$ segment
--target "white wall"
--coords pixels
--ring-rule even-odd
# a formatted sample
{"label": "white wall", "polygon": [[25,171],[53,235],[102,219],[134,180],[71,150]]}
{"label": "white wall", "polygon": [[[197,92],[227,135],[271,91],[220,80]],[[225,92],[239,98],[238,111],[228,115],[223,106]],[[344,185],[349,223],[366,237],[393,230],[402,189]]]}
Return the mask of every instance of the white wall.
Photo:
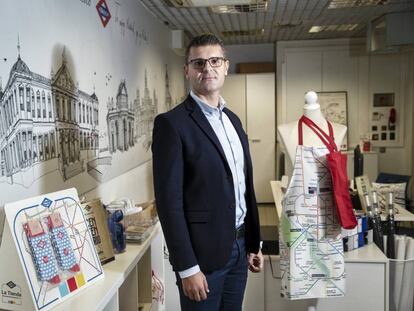
{"label": "white wall", "polygon": [[[74,82],[79,84],[79,89],[90,94],[94,91],[99,99],[99,115],[100,149],[107,145],[107,107],[108,97],[115,97],[121,80],[126,79],[130,106],[134,103],[139,88],[141,101],[144,96],[144,87],[145,73],[150,97],[155,102],[154,92],[156,93],[158,112],[164,112],[167,108],[165,74],[168,65],[170,92],[174,103],[179,102],[184,94],[183,57],[177,56],[170,47],[171,35],[170,30],[145,9],[138,0],[125,0],[121,2],[107,1],[112,17],[104,28],[94,5],[91,1],[74,1],[58,3],[52,0],[40,0],[36,2],[3,0],[5,9],[0,10],[1,41],[2,59],[0,66],[0,80],[4,89],[9,77],[9,71],[18,58],[17,35],[19,35],[21,48],[20,55],[33,72],[50,79],[51,68],[56,69],[53,57],[58,54],[59,66],[63,47],[68,58],[68,64],[73,64],[72,75]],[[86,171],[64,181],[56,167],[57,160],[42,161],[10,177],[0,176],[0,207],[6,203],[75,186],[81,195],[85,194],[87,198],[101,197],[105,203],[125,195],[142,202],[153,198],[151,164],[151,151],[139,140],[133,148],[111,154],[112,158],[111,166],[103,168],[103,184],[90,176]],[[100,156],[106,151],[100,150]]]}
{"label": "white wall", "polygon": [[152,174],[152,162],[151,160],[115,178],[84,194],[83,195],[87,200],[99,197],[105,204],[118,199],[125,197],[141,202],[150,200],[154,198]]}
{"label": "white wall", "polygon": [[274,44],[246,44],[244,45],[230,45],[226,46],[226,57],[230,60],[230,64],[229,73],[236,73],[237,63],[258,62],[275,62],[274,52],[275,54]]}
{"label": "white wall", "polygon": [[348,96],[348,143],[351,148],[359,143],[360,135],[369,132],[370,109],[374,92],[395,93],[395,101],[399,108],[397,112],[397,121],[402,127],[405,136],[400,147],[387,147],[384,153],[379,153],[379,172],[385,172],[412,175],[413,139],[412,135],[413,99],[413,52],[408,51],[391,54],[366,54],[365,41],[342,39],[340,40],[301,41],[279,42],[276,47],[277,63],[277,119],[279,124],[296,120],[302,115],[304,100],[304,93],[309,90],[322,91],[346,91]]}

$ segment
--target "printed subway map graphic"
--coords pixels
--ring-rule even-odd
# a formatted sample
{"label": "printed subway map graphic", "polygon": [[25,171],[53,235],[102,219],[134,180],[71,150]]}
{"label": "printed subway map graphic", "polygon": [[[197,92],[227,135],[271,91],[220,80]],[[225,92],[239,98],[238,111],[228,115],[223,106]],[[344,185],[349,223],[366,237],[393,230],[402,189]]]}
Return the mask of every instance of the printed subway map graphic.
{"label": "printed subway map graphic", "polygon": [[290,299],[302,299],[336,297],[345,296],[345,265],[340,226],[332,193],[332,182],[326,161],[326,148],[317,148],[298,146],[292,179],[283,201],[283,209],[279,231],[280,245],[281,295]]}
{"label": "printed subway map graphic", "polygon": [[[50,77],[43,76],[32,71],[20,54],[20,44],[19,42],[17,59],[10,71],[9,78],[3,90],[0,82],[0,183],[5,182],[11,185],[19,184],[28,189],[36,180],[57,171],[62,184],[78,175],[87,174],[97,182],[105,181],[105,174],[114,177],[123,172],[117,166],[112,173],[111,168],[114,163],[114,154],[141,149],[147,153],[151,145],[153,122],[159,111],[158,97],[155,88],[151,91],[149,87],[147,69],[144,70],[144,88],[142,94],[137,86],[133,97],[128,90],[129,86],[126,79],[121,79],[113,97],[107,97],[105,108],[94,86],[93,92],[89,93],[73,80],[66,56],[67,48],[61,50],[60,62],[56,73],[51,70]],[[165,64],[165,108],[168,110],[174,107],[169,87],[168,68]],[[106,124],[99,124],[99,116],[106,107]],[[106,88],[111,83],[112,75],[108,73],[106,77]],[[120,155],[119,161],[130,163],[130,156],[124,161]]]}

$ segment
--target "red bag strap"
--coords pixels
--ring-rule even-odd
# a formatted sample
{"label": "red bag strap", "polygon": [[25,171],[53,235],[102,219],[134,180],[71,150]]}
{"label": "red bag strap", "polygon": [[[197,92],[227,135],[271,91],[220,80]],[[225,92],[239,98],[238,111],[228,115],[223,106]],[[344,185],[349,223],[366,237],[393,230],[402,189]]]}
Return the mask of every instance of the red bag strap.
{"label": "red bag strap", "polygon": [[303,123],[305,123],[320,139],[323,142],[330,152],[337,151],[337,147],[334,141],[333,127],[329,121],[327,121],[329,131],[329,135],[324,132],[321,128],[310,119],[305,116],[302,116],[299,121],[298,126],[298,137],[299,145],[303,145]]}

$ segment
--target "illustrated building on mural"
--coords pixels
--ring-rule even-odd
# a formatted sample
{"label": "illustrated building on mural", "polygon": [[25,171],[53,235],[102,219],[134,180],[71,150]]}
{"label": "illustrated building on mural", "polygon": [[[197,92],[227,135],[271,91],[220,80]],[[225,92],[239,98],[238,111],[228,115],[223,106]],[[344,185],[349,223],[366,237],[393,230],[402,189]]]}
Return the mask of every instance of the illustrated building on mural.
{"label": "illustrated building on mural", "polygon": [[109,150],[111,154],[118,150],[125,151],[134,145],[135,118],[134,107],[130,106],[128,102],[128,96],[125,79],[119,85],[115,104],[113,98],[109,99],[107,105],[108,110],[107,117],[107,124],[109,144]]}
{"label": "illustrated building on mural", "polygon": [[95,94],[89,95],[81,90],[74,84],[67,66],[64,49],[62,55],[62,63],[56,74],[51,73],[50,79],[36,73],[32,72],[20,56],[20,46],[18,45],[18,58],[10,72],[9,78],[4,90],[0,92],[0,176],[11,176],[37,163],[57,158],[59,170],[64,180],[68,179],[84,171],[82,150],[95,152],[98,148],[98,99]]}
{"label": "illustrated building on mural", "polygon": [[135,122],[134,141],[135,143],[138,140],[140,131],[140,124],[138,114],[139,108],[140,110],[140,92],[138,88],[137,87],[136,93],[136,97],[134,101],[134,110],[136,122]]}
{"label": "illustrated building on mural", "polygon": [[168,65],[166,63],[165,74],[165,103],[167,111],[171,110],[174,106],[172,97],[170,92],[169,81],[168,69]]}
{"label": "illustrated building on mural", "polygon": [[147,73],[145,69],[145,75],[144,96],[140,99],[138,97],[134,104],[135,104],[135,113],[137,124],[136,137],[137,139],[143,136],[147,138],[144,142],[144,146],[148,149],[152,138],[152,132],[154,120],[158,112],[158,101],[155,90],[155,88],[153,92],[153,99],[151,99],[150,92],[148,85]]}

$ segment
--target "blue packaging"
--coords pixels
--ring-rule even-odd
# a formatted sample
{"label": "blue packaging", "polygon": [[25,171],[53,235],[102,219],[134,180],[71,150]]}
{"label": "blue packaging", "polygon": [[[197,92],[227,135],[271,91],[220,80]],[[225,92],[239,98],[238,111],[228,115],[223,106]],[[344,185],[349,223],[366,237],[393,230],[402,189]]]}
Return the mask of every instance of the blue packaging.
{"label": "blue packaging", "polygon": [[358,232],[358,247],[363,247],[365,244],[364,232],[360,232],[359,234]]}
{"label": "blue packaging", "polygon": [[368,229],[368,223],[367,216],[363,216],[361,217],[362,221],[362,232],[366,232]]}

